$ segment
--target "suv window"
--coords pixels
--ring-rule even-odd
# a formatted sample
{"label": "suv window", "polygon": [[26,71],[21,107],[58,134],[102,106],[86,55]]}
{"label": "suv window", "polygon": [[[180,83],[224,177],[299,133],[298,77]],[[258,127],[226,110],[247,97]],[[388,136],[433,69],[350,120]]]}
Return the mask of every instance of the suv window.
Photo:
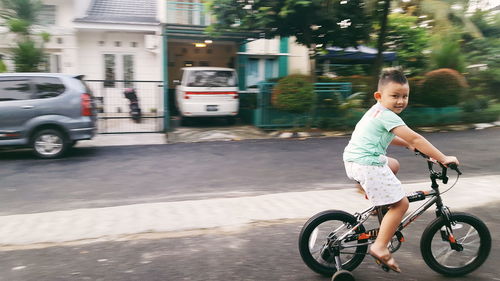
{"label": "suv window", "polygon": [[32,95],[31,86],[29,78],[25,77],[0,77],[0,101],[17,100],[22,100],[31,99]]}
{"label": "suv window", "polygon": [[62,83],[58,78],[50,77],[33,77],[32,80],[34,82],[36,91],[35,98],[40,99],[49,98],[58,96],[65,91],[65,87]]}

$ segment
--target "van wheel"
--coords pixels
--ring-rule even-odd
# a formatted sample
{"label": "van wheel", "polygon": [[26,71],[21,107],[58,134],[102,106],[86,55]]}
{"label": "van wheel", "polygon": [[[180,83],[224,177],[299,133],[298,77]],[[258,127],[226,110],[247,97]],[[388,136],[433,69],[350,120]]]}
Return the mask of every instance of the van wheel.
{"label": "van wheel", "polygon": [[57,130],[53,129],[45,129],[36,133],[33,138],[31,144],[34,153],[37,157],[45,159],[52,159],[57,158],[63,155],[66,151],[69,146],[69,144],[64,134]]}

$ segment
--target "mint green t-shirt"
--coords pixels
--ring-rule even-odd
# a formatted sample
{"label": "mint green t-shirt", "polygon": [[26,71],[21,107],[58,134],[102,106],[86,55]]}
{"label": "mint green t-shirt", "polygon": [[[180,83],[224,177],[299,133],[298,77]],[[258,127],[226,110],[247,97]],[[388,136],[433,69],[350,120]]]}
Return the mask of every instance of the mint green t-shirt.
{"label": "mint green t-shirt", "polygon": [[380,166],[384,165],[385,161],[380,155],[385,155],[388,146],[395,137],[391,130],[396,127],[405,125],[404,121],[395,113],[384,107],[379,103],[377,103],[368,110],[357,124],[349,142],[344,151],[343,160],[349,162],[354,162],[363,165]]}

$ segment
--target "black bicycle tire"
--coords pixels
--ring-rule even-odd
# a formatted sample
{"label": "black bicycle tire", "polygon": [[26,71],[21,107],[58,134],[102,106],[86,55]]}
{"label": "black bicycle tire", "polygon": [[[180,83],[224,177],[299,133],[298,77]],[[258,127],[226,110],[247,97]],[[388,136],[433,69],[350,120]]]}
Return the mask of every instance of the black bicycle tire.
{"label": "black bicycle tire", "polygon": [[[356,218],[352,215],[346,212],[337,210],[328,210],[317,214],[309,219],[304,225],[299,236],[299,252],[304,262],[309,268],[315,272],[328,277],[332,276],[337,270],[335,267],[327,267],[317,262],[312,256],[309,250],[309,239],[312,232],[319,224],[331,220],[336,220],[349,223],[353,226],[357,224]],[[350,260],[342,266],[342,269],[350,271],[354,270],[358,266],[360,265],[364,258],[369,246],[365,245],[356,247],[356,255]],[[360,233],[366,232],[364,226],[360,225],[355,232]],[[367,240],[359,240],[358,243],[365,243]]]}
{"label": "black bicycle tire", "polygon": [[485,223],[478,218],[468,213],[457,212],[455,213],[451,213],[451,220],[453,221],[466,223],[474,227],[478,233],[480,240],[480,244],[478,254],[472,262],[462,267],[456,268],[451,268],[440,264],[433,256],[431,248],[431,243],[434,236],[445,224],[445,217],[439,217],[435,219],[427,226],[422,235],[420,243],[420,248],[422,256],[426,264],[433,270],[441,274],[448,276],[463,276],[479,268],[486,260],[491,249],[491,235]]}

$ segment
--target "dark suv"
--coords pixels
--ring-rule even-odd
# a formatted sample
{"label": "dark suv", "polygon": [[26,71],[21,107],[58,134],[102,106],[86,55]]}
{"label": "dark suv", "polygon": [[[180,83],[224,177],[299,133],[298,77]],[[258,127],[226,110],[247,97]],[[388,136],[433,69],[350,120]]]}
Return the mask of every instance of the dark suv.
{"label": "dark suv", "polygon": [[78,76],[50,73],[7,73],[0,75],[0,146],[25,146],[32,147],[35,154],[42,158],[56,158],[62,155],[79,140],[89,140],[96,134],[96,110],[93,95],[83,81],[83,75]]}

